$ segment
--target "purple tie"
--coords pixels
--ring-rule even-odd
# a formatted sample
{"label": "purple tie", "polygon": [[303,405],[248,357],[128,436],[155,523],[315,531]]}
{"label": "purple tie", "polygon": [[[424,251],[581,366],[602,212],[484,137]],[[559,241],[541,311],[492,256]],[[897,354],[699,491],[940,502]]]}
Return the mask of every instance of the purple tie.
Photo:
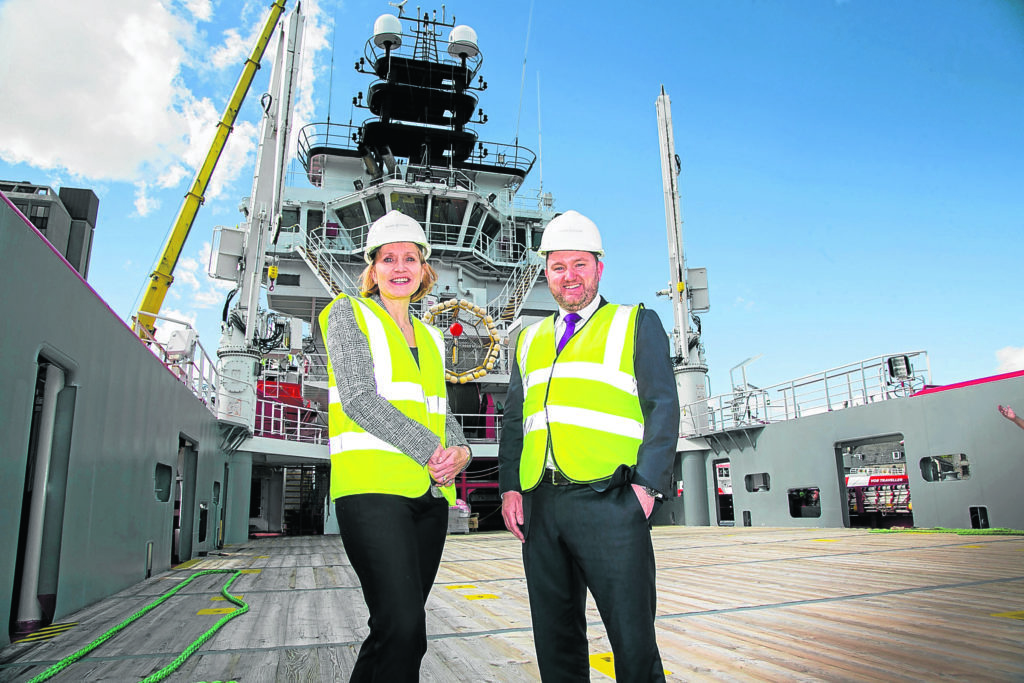
{"label": "purple tie", "polygon": [[573,312],[566,315],[564,319],[566,324],[566,328],[557,345],[557,352],[561,351],[565,345],[573,335],[575,331],[575,325],[583,318],[578,314]]}

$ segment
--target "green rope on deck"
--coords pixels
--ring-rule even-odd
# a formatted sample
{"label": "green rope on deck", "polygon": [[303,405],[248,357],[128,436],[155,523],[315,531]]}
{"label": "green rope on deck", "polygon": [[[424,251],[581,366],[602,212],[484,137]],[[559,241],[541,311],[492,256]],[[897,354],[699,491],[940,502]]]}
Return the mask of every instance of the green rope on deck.
{"label": "green rope on deck", "polygon": [[185,649],[171,664],[143,679],[142,683],[152,683],[163,680],[183,664],[185,660],[215,634],[222,626],[235,617],[245,613],[249,610],[248,605],[239,598],[230,594],[228,590],[232,584],[241,574],[241,570],[225,569],[213,569],[195,572],[186,580],[119,624],[100,636],[96,640],[60,661],[32,679],[27,683],[40,683],[56,675],[75,662],[84,657],[132,623],[167,600],[198,577],[218,573],[234,573],[221,590],[222,597],[239,607],[223,617]]}
{"label": "green rope on deck", "polygon": [[1020,530],[1004,528],[968,529],[944,528],[938,527],[936,528],[907,528],[879,529],[871,529],[870,533],[951,533],[959,535],[1024,535],[1024,530]]}

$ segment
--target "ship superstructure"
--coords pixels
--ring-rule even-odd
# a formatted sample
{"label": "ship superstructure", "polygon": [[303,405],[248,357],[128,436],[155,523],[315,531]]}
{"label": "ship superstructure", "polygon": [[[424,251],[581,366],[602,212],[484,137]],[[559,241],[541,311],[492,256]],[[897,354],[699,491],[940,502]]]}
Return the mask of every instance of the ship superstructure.
{"label": "ship superstructure", "polygon": [[[369,83],[352,98],[353,110],[367,114],[363,122],[315,122],[297,131],[300,181],[286,186],[284,150],[294,84],[290,76],[302,41],[288,41],[289,56],[274,68],[252,196],[243,202],[244,226],[217,228],[211,275],[237,282],[235,308],[226,316],[219,354],[222,383],[219,418],[240,436],[239,449],[258,448],[265,441],[244,441],[249,436],[321,445],[326,462],[326,364],[322,330],[318,329],[317,314],[339,293],[357,294],[368,227],[389,210],[397,209],[421,222],[433,249],[431,262],[439,276],[434,290],[413,311],[444,331],[450,407],[459,415],[474,446],[475,463],[459,495],[496,500],[496,439],[509,373],[509,342],[523,325],[556,309],[543,287],[533,294],[544,269],[535,251],[543,228],[555,214],[552,194],[522,189],[538,157],[523,145],[485,140],[478,130],[488,122],[480,101],[488,86],[481,73],[483,57],[475,31],[445,13],[417,11],[416,16],[379,16],[355,69]],[[267,311],[258,306],[258,287],[265,287]],[[272,449],[291,459],[287,447],[276,443]]]}

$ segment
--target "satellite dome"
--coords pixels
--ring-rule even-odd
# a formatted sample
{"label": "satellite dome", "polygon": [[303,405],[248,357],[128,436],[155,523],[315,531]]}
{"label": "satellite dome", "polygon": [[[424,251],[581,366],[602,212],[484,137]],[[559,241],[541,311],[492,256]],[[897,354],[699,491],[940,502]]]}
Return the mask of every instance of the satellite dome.
{"label": "satellite dome", "polygon": [[448,51],[451,56],[459,58],[463,57],[472,58],[479,54],[479,49],[477,43],[477,35],[474,29],[467,25],[460,25],[453,28],[450,34]]}
{"label": "satellite dome", "polygon": [[402,28],[400,20],[396,16],[389,14],[385,14],[378,17],[374,24],[374,28],[373,43],[379,48],[386,48],[389,42],[392,49],[400,47],[402,43],[401,38]]}

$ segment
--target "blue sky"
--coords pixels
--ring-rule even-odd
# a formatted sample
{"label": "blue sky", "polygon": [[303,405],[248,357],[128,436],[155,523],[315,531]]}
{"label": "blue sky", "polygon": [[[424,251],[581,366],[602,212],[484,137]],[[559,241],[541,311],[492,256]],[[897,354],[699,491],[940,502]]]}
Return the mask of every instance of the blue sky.
{"label": "blue sky", "polygon": [[[935,383],[947,383],[1024,368],[1024,279],[1020,274],[1024,200],[1024,2],[1006,0],[684,1],[668,3],[447,2],[447,12],[476,30],[484,57],[483,140],[519,142],[544,153],[525,186],[553,192],[559,210],[577,209],[597,221],[608,251],[602,292],[616,302],[646,302],[671,326],[670,307],[654,295],[669,279],[655,103],[661,85],[670,94],[680,175],[687,266],[708,268],[712,309],[701,317],[713,393],[728,391],[730,367],[761,353],[747,371],[750,382],[763,386],[866,358],[900,351],[928,350]],[[267,9],[270,0],[97,0],[0,0],[0,178],[95,189],[101,202],[89,281],[119,314],[130,317]],[[238,203],[250,190],[260,95],[270,79],[267,54],[188,241],[162,312],[195,322],[205,348],[215,351],[225,290],[204,277],[212,228],[239,222]],[[378,14],[395,10],[384,0],[304,1],[308,25],[299,121],[349,120],[351,96],[369,83],[352,70]]]}

